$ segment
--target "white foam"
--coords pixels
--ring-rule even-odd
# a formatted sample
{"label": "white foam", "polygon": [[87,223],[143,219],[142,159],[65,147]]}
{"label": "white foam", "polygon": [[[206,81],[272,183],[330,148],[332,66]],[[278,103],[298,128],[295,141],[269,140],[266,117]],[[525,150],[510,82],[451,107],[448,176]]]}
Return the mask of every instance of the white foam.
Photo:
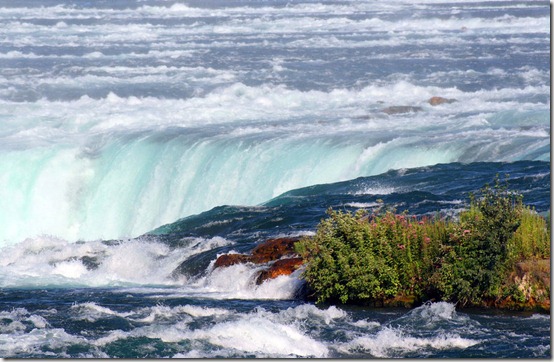
{"label": "white foam", "polygon": [[127,338],[128,337],[132,335],[131,333],[122,331],[123,330],[113,330],[115,331],[110,331],[106,336],[99,338],[91,343],[98,346],[103,346],[118,340]]}
{"label": "white foam", "polygon": [[202,307],[190,305],[186,305],[179,308],[179,311],[186,313],[194,317],[200,317],[213,316],[226,315],[230,313],[230,311],[225,309],[220,308],[216,308]]}
{"label": "white foam", "polygon": [[420,316],[426,320],[434,321],[438,319],[441,320],[449,320],[454,318],[458,316],[455,308],[455,304],[446,302],[437,302],[433,303],[425,304],[417,309],[416,310]]}
{"label": "white foam", "polygon": [[[61,239],[49,237],[39,237],[25,240],[21,243],[1,249],[0,263],[1,287],[18,286],[88,286],[92,287],[122,285],[163,285],[168,286],[183,285],[187,279],[185,275],[175,279],[173,272],[182,262],[191,256],[208,250],[230,244],[228,240],[218,237],[210,239],[191,238],[187,246],[172,249],[165,244],[154,241],[138,240],[121,241],[110,245],[98,241],[71,243]],[[97,266],[93,268],[87,268],[85,261],[88,257]]]}
{"label": "white foam", "polygon": [[[67,26],[49,26],[25,22],[25,15],[20,13],[18,21],[11,23],[6,29],[10,36],[19,36],[31,34],[35,37],[41,37],[47,40],[57,37],[80,41],[75,35],[83,32],[87,33],[87,41],[95,37],[102,38],[102,43],[122,41],[154,41],[161,35],[165,36],[191,34],[252,34],[267,33],[272,34],[313,32],[318,33],[383,31],[392,32],[402,35],[409,33],[432,35],[454,30],[459,31],[463,26],[469,34],[485,32],[489,34],[547,33],[548,17],[515,17],[507,15],[490,18],[475,18],[464,19],[453,16],[449,18],[423,18],[419,17],[405,18],[395,21],[383,20],[379,18],[379,14],[367,12],[365,18],[357,19],[338,13],[331,17],[321,17],[321,13],[307,12],[305,8],[297,8],[295,16],[285,16],[286,12],[281,9],[265,8],[266,11],[281,12],[272,16],[266,13],[263,18],[252,13],[253,8],[202,9],[193,16],[215,17],[218,13],[224,20],[214,24],[201,21],[184,25],[173,24],[172,28],[155,24],[143,23],[79,24],[66,24]],[[131,19],[143,16],[151,16],[165,19],[167,15],[186,19],[191,12],[147,12],[154,7],[144,7],[140,9],[120,11],[109,9],[104,12],[111,12],[110,16]],[[70,18],[62,13],[53,13],[49,16],[62,20]],[[329,6],[326,14],[333,14],[337,7]],[[81,9],[79,16],[85,16],[87,10]],[[350,12],[355,13],[358,9],[352,6]],[[102,13],[100,9],[95,9],[95,13]],[[9,11],[4,14],[10,16]],[[257,8],[254,12],[261,11]]]}
{"label": "white foam", "polygon": [[352,203],[348,203],[344,204],[345,206],[357,208],[361,208],[363,209],[368,208],[372,208],[380,206],[382,204],[375,202],[367,203],[363,203],[356,202]]}
{"label": "white foam", "polygon": [[279,315],[279,320],[284,317],[284,321],[291,323],[298,320],[310,320],[312,323],[315,320],[321,320],[324,324],[328,325],[338,320],[346,319],[348,315],[346,312],[340,309],[335,306],[331,306],[326,309],[321,309],[311,304],[302,304],[302,305],[284,310]]}
{"label": "white foam", "polygon": [[324,344],[309,337],[295,327],[271,322],[266,319],[252,316],[233,322],[220,323],[207,330],[195,331],[191,333],[192,337],[202,339],[206,339],[216,345],[241,351],[256,353],[260,353],[267,356],[294,357],[292,356],[324,358],[328,355],[328,349]]}
{"label": "white foam", "polygon": [[107,316],[116,316],[124,318],[129,316],[133,313],[119,313],[107,307],[101,306],[93,302],[87,302],[85,303],[74,304],[71,308],[74,312],[74,319],[79,320],[85,320],[89,322],[94,322],[98,320]]}
{"label": "white foam", "polygon": [[248,264],[237,264],[227,267],[222,267],[211,270],[207,275],[202,277],[193,283],[184,288],[182,292],[172,294],[173,297],[181,297],[190,293],[206,298],[223,299],[257,299],[261,300],[268,299],[274,300],[285,299],[294,299],[296,293],[303,283],[300,278],[301,268],[290,275],[283,275],[276,278],[267,280],[260,285],[256,285],[256,280],[259,274],[259,272],[268,266]]}
{"label": "white foam", "polygon": [[366,336],[358,337],[340,346],[339,349],[350,352],[362,350],[371,353],[372,357],[383,358],[388,358],[399,357],[408,352],[423,351],[430,348],[438,350],[453,349],[464,349],[476,345],[479,341],[461,337],[455,334],[445,334],[441,336],[431,337],[413,337],[405,335],[402,331],[395,329],[385,327],[373,336]]}
{"label": "white foam", "polygon": [[365,319],[362,319],[351,323],[353,326],[366,329],[373,329],[377,328],[381,326],[381,323],[377,322],[378,321],[373,321]]}
{"label": "white foam", "polygon": [[64,277],[73,279],[78,278],[87,272],[87,268],[83,265],[81,261],[77,260],[68,261],[57,263],[53,270],[52,269],[52,274],[58,274]]}
{"label": "white foam", "polygon": [[[214,353],[231,356],[237,353],[254,353],[259,357],[324,357],[328,355],[328,349],[324,344],[309,336],[308,331],[301,327],[302,323],[297,323],[298,318],[304,319],[317,315],[321,316],[326,315],[332,318],[340,318],[335,310],[316,312],[317,307],[309,306],[304,308],[300,306],[280,313],[274,313],[263,310],[258,310],[251,313],[239,313],[219,308],[210,308],[186,305],[181,307],[168,307],[162,306],[150,307],[137,312],[128,318],[148,324],[126,332],[119,330],[112,331],[107,335],[91,342],[95,345],[102,346],[124,338],[143,336],[149,338],[158,338],[165,342],[172,343],[188,340],[192,342],[192,346],[200,346],[206,342],[221,347],[211,351],[203,351],[196,349],[186,354],[179,355],[193,356],[214,357]],[[189,311],[196,317],[212,317],[216,318],[217,323],[210,323],[192,328]],[[157,314],[156,318],[136,319],[137,315],[148,313]]]}
{"label": "white foam", "polygon": [[[74,344],[87,344],[86,339],[68,334],[63,329],[57,328],[51,328],[47,320],[43,317],[36,314],[32,314],[24,308],[16,308],[10,311],[0,311],[0,318],[5,319],[0,325],[0,355],[5,356],[16,356],[19,354],[26,354],[47,355],[61,357],[66,356],[62,353],[60,356],[50,352],[43,352],[43,347],[46,346],[50,349],[62,349],[67,346]],[[4,322],[11,319],[9,323]]]}

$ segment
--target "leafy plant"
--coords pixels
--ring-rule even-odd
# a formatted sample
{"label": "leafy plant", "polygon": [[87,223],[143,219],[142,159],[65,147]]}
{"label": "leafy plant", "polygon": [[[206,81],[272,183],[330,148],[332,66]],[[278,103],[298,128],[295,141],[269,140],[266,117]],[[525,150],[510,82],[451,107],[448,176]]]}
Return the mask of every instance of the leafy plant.
{"label": "leafy plant", "polygon": [[513,300],[521,300],[521,294],[513,279],[506,277],[514,274],[516,262],[531,258],[546,258],[550,256],[550,230],[542,217],[522,203],[522,196],[509,191],[497,176],[494,186],[487,185],[476,195],[470,195],[470,209],[461,212],[458,220],[445,220],[438,215],[434,218],[410,216],[406,213],[396,214],[389,210],[379,214],[360,211],[354,214],[327,210],[328,218],[321,221],[315,236],[303,239],[296,244],[296,250],[307,262],[304,277],[319,302],[327,301],[354,302],[377,301],[402,295],[414,296],[416,300],[424,300],[432,298],[456,302],[462,305],[478,305],[486,300],[497,300],[512,295]]}

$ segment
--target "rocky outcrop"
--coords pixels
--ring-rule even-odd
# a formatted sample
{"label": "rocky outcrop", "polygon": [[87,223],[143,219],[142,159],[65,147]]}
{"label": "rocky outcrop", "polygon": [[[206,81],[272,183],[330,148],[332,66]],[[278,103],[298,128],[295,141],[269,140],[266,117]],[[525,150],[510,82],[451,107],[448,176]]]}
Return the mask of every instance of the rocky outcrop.
{"label": "rocky outcrop", "polygon": [[258,264],[265,263],[270,261],[277,260],[285,256],[290,256],[295,254],[294,249],[294,244],[301,238],[279,238],[275,239],[271,239],[255,247],[252,251],[252,256],[253,262]]}
{"label": "rocky outcrop", "polygon": [[251,261],[252,257],[248,255],[240,254],[225,254],[218,257],[214,265],[214,268],[225,267],[241,263],[246,263]]}
{"label": "rocky outcrop", "polygon": [[243,263],[268,264],[266,269],[262,270],[255,281],[258,285],[269,279],[272,279],[282,275],[290,275],[301,266],[304,262],[302,258],[298,257],[294,250],[294,244],[301,239],[298,237],[288,237],[282,238],[271,239],[258,245],[252,250],[250,254],[228,254],[220,255],[216,260],[214,264],[214,268],[226,267]]}
{"label": "rocky outcrop", "polygon": [[428,102],[431,106],[435,106],[447,103],[452,103],[457,101],[456,99],[452,99],[436,96],[429,98]]}
{"label": "rocky outcrop", "polygon": [[527,260],[517,263],[515,268],[516,272],[511,277],[511,281],[516,285],[518,292],[519,300],[510,300],[504,301],[508,308],[513,309],[545,311],[550,311],[550,287],[551,283],[550,268],[550,259],[537,259],[535,260]]}
{"label": "rocky outcrop", "polygon": [[476,306],[517,311],[528,311],[544,313],[550,313],[550,259],[534,259],[518,262],[514,269],[510,274],[506,283],[503,287],[508,290],[507,296],[496,299],[486,299]]}

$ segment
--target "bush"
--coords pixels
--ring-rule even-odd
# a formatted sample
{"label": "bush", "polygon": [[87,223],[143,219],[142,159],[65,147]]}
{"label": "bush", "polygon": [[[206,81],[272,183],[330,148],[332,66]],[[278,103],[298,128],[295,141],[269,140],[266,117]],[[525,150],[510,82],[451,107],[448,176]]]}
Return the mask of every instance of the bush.
{"label": "bush", "polygon": [[446,220],[439,217],[431,218],[419,218],[387,211],[383,214],[370,214],[363,210],[354,214],[328,210],[328,218],[321,221],[314,237],[305,238],[296,244],[297,251],[307,262],[304,277],[319,302],[327,301],[354,302],[380,301],[397,296],[413,296],[417,300],[437,299],[456,302],[462,305],[477,305],[483,301],[505,297],[514,287],[506,277],[518,261],[533,258],[545,258],[550,256],[550,233],[544,219],[523,204],[521,195],[512,193],[496,178],[494,187],[486,186],[476,195],[470,196],[470,208],[460,213],[458,220]]}
{"label": "bush", "polygon": [[[329,218],[321,222],[314,238],[304,239],[296,245],[296,251],[309,262],[303,276],[316,293],[318,301],[333,300],[339,300],[343,303],[371,299],[378,299],[395,295],[398,291],[398,274],[391,264],[392,248],[390,243],[384,237],[379,237],[371,232],[371,225],[365,221],[361,212],[354,215],[328,210]],[[386,233],[386,229],[380,232]]]}
{"label": "bush", "polygon": [[389,211],[382,215],[370,215],[362,210],[354,214],[328,210],[328,218],[321,222],[314,237],[305,238],[296,244],[296,250],[308,263],[303,275],[305,279],[314,291],[319,302],[328,300],[343,302],[376,301],[399,295],[422,296],[426,289],[425,282],[431,274],[439,249],[439,243],[446,235],[446,223],[438,220],[434,223],[426,218],[422,219],[410,218],[406,214],[396,215]]}

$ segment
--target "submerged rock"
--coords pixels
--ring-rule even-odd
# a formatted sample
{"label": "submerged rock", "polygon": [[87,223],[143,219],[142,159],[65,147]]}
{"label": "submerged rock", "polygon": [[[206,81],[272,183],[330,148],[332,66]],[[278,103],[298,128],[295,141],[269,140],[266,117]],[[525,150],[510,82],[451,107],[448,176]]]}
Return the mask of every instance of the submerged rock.
{"label": "submerged rock", "polygon": [[398,114],[409,113],[418,112],[423,110],[423,108],[418,106],[391,106],[380,110],[384,113],[385,113],[389,115]]}
{"label": "submerged rock", "polygon": [[428,103],[433,106],[434,106],[447,103],[452,103],[457,101],[456,99],[452,99],[436,96],[429,98]]}
{"label": "submerged rock", "polygon": [[84,256],[80,258],[80,259],[82,263],[89,271],[98,269],[100,262],[96,257],[86,256]]}

